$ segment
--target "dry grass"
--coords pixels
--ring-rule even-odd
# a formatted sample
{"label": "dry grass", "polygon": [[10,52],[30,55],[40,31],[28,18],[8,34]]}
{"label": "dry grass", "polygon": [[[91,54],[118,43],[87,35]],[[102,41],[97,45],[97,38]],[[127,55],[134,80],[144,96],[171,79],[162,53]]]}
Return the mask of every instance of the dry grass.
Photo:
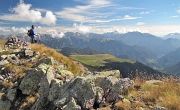
{"label": "dry grass", "polygon": [[145,105],[148,106],[160,106],[164,107],[168,110],[180,110],[180,79],[176,79],[172,77],[168,78],[165,78],[161,79],[162,83],[157,83],[151,84],[147,83],[139,78],[135,78],[134,80],[135,85],[135,89],[130,91],[130,92],[137,100],[140,99],[138,103],[137,105],[137,103],[133,105],[132,103],[131,107],[134,108],[139,107],[143,107],[143,109]]}
{"label": "dry grass", "polygon": [[1,100],[5,93],[0,93],[0,100]]}
{"label": "dry grass", "polygon": [[4,46],[4,44],[8,41],[2,38],[0,38],[0,46]]}
{"label": "dry grass", "polygon": [[2,84],[3,87],[7,89],[11,87],[13,84],[13,82],[11,81],[3,81]]}
{"label": "dry grass", "polygon": [[131,106],[131,103],[129,102],[124,102],[120,101],[116,103],[115,106],[118,110],[129,110]]}
{"label": "dry grass", "polygon": [[139,110],[141,106],[141,108],[146,108],[146,106],[144,102],[140,102],[138,101],[136,102],[135,102],[131,104],[131,108],[134,108],[135,110]]}
{"label": "dry grass", "polygon": [[25,73],[25,71],[32,67],[34,64],[32,63],[28,63],[30,64],[22,65],[21,67],[17,65],[9,64],[5,65],[5,71],[8,72],[15,72],[16,76],[15,74],[15,78],[14,76],[12,80],[13,82],[23,77]]}
{"label": "dry grass", "polygon": [[61,63],[62,63],[68,67],[66,68],[74,74],[74,75],[78,75],[83,73],[83,72],[82,68],[81,68],[71,60],[70,59],[55,51],[54,49],[46,47],[47,46],[36,44],[31,44],[31,49],[40,53],[40,58],[44,57],[43,54],[45,54],[47,56],[51,56],[55,58],[55,60]]}
{"label": "dry grass", "polygon": [[111,110],[111,109],[108,105],[107,107],[100,108],[97,110]]}
{"label": "dry grass", "polygon": [[23,103],[21,105],[19,109],[23,110],[26,109],[30,109],[30,108],[36,101],[39,97],[39,94],[37,93],[33,94],[32,94],[28,96],[27,96]]}

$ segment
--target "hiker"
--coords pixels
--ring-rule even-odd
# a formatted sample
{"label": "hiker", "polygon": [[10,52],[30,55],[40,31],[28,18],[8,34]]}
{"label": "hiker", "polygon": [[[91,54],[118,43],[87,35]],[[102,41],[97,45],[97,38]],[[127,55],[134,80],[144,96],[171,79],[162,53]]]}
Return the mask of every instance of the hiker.
{"label": "hiker", "polygon": [[32,27],[30,31],[31,35],[31,43],[36,43],[37,41],[36,39],[35,41],[35,37],[36,35],[34,31],[35,26],[33,24]]}

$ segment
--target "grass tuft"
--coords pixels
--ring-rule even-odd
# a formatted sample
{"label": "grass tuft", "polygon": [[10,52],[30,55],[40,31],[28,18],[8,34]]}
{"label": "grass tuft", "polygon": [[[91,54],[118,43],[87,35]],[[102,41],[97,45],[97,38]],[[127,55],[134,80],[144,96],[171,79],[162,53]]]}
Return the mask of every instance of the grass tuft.
{"label": "grass tuft", "polygon": [[36,102],[39,97],[39,94],[37,93],[33,94],[32,94],[28,96],[27,96],[23,103],[21,104],[19,109],[23,110],[27,109],[31,109],[29,108]]}
{"label": "grass tuft", "polygon": [[129,102],[124,102],[120,101],[116,103],[115,106],[118,110],[129,110],[131,106]]}

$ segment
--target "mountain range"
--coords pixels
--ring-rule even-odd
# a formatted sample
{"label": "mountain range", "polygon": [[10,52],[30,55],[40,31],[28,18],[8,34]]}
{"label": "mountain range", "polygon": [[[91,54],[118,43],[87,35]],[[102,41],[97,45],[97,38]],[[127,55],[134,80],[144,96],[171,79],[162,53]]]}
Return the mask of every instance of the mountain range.
{"label": "mountain range", "polygon": [[[130,33],[120,34],[112,33],[108,33],[102,34],[106,37],[110,37],[116,40],[123,41],[125,44],[133,46],[135,45],[144,47],[159,54],[163,55],[168,53],[174,50],[179,47],[180,47],[180,39],[172,39],[174,38],[164,39],[147,33],[133,32],[128,32]],[[180,38],[180,33],[179,36]]]}
{"label": "mountain range", "polygon": [[[180,46],[180,39],[177,39],[180,34],[171,34],[167,35],[163,38],[158,37],[147,33],[133,32],[129,32],[124,34],[116,33],[116,32],[100,34],[96,34],[92,33],[84,34],[76,32],[77,33],[71,32],[66,32],[63,38],[53,37],[51,35],[47,34],[42,34],[41,37],[41,43],[45,44],[47,46],[57,49],[62,49],[64,52],[73,48],[77,48],[84,49],[82,48],[90,49],[94,50],[94,52],[106,53],[111,54],[117,57],[122,58],[126,58],[138,61],[157,70],[159,70],[167,72],[165,68],[171,67],[179,63],[180,62],[179,57],[179,53],[178,53]],[[29,38],[22,35],[17,35],[18,37],[23,39],[28,40]],[[75,53],[79,53],[76,51],[81,51],[79,50],[71,51],[67,52],[70,56],[70,52]],[[7,36],[0,36],[0,37],[7,38]],[[175,39],[173,35],[177,36],[176,37]],[[67,48],[65,50],[65,47],[69,47]],[[80,50],[83,51],[85,50]]]}

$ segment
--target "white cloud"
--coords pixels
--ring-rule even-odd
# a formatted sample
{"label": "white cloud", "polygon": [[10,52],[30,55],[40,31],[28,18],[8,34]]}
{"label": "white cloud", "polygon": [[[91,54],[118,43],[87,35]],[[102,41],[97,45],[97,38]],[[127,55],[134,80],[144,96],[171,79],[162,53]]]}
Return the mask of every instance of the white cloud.
{"label": "white cloud", "polygon": [[27,33],[27,28],[22,28],[24,27],[19,28],[13,27],[10,29],[14,32],[19,33]]}
{"label": "white cloud", "polygon": [[45,17],[41,19],[40,23],[49,25],[57,23],[56,22],[56,16],[54,15],[53,14],[51,11],[47,11]]}
{"label": "white cloud", "polygon": [[88,3],[90,3],[90,5],[100,7],[105,7],[111,5],[111,2],[108,0],[92,0]]}
{"label": "white cloud", "polygon": [[65,35],[64,34],[63,32],[58,32],[57,30],[53,29],[49,30],[48,29],[46,33],[49,34],[54,38],[56,37],[61,38]]}
{"label": "white cloud", "polygon": [[46,14],[44,18],[41,14],[43,14],[40,11],[32,9],[29,9],[33,6],[30,4],[25,4],[23,0],[20,0],[20,4],[19,4],[15,7],[10,9],[10,10],[12,13],[13,14],[0,15],[0,19],[2,20],[11,21],[26,22],[39,22],[39,23],[48,25],[55,24],[56,22],[56,16],[50,11],[46,11]]}
{"label": "white cloud", "polygon": [[[110,8],[108,7],[113,6],[115,5],[108,0],[89,0],[91,1],[87,2],[87,5],[83,6],[79,6],[68,8],[64,8],[62,11],[54,13],[56,14],[58,18],[62,18],[68,20],[76,22],[82,22],[97,23],[108,22],[120,20],[127,20],[140,18],[142,17],[134,17],[127,15],[126,15],[122,18],[117,18],[107,19],[109,16],[114,14],[116,13],[112,11],[112,12],[107,11],[105,12],[99,12],[103,10],[100,9],[106,8]],[[102,19],[99,19],[100,18]]]}
{"label": "white cloud", "polygon": [[0,31],[5,32],[10,32],[10,30],[8,28],[4,27],[0,27]]}
{"label": "white cloud", "polygon": [[180,14],[180,9],[176,11],[176,12]]}
{"label": "white cloud", "polygon": [[80,5],[73,7],[67,7],[65,8],[61,11],[55,13],[57,16],[59,18],[75,22],[91,23],[91,24],[93,23],[97,25],[99,23],[107,23],[115,21],[126,20],[131,20],[140,18],[142,17],[130,16],[131,15],[126,15],[123,17],[119,17],[119,13],[118,15],[116,14],[120,12],[118,11],[121,10],[137,9],[141,9],[143,8],[125,7],[119,7],[119,5],[114,4],[109,0],[89,0],[86,2],[85,2],[82,0],[74,0],[77,2],[82,2],[86,4],[87,5]]}
{"label": "white cloud", "polygon": [[142,29],[138,28],[132,27],[114,27],[112,28],[105,28],[99,29],[99,32],[103,33],[112,32],[117,32],[123,34],[129,32],[137,32],[146,33],[150,33],[145,29],[140,28]]}
{"label": "white cloud", "polygon": [[73,27],[79,32],[84,33],[88,33],[92,32],[92,28],[90,26],[86,26],[81,23],[80,25],[79,25],[75,23],[74,22]]}
{"label": "white cloud", "polygon": [[39,26],[37,28],[41,29],[43,27]]}
{"label": "white cloud", "polygon": [[128,20],[142,18],[140,17],[134,17],[127,15],[126,14],[122,20]]}
{"label": "white cloud", "polygon": [[139,22],[135,25],[140,25],[138,26],[143,25],[146,23],[142,22]]}
{"label": "white cloud", "polygon": [[125,15],[124,17],[115,19],[105,20],[96,20],[94,21],[99,23],[108,22],[117,21],[124,20],[129,20],[138,19],[142,17],[133,17],[129,15]]}
{"label": "white cloud", "polygon": [[177,16],[171,16],[171,18],[178,18],[180,16],[175,15]]}
{"label": "white cloud", "polygon": [[150,14],[150,12],[146,11],[147,12],[142,11],[144,12],[140,12],[140,14]]}

